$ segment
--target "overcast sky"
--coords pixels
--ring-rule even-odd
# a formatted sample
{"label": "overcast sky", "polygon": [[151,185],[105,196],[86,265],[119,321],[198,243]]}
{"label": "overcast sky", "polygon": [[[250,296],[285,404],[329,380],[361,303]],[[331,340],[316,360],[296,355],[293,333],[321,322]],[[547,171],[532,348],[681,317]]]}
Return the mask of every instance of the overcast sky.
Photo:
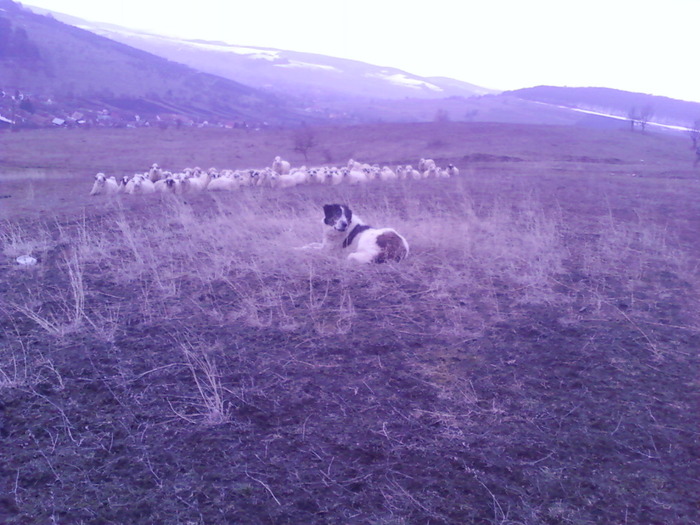
{"label": "overcast sky", "polygon": [[600,86],[700,101],[700,72],[697,67],[700,48],[700,0],[296,0],[26,0],[25,6],[37,6],[94,21],[105,22],[170,36],[223,41],[233,44],[269,47],[322,54],[393,67],[424,76],[447,76],[492,89],[514,89],[544,84],[562,86]]}

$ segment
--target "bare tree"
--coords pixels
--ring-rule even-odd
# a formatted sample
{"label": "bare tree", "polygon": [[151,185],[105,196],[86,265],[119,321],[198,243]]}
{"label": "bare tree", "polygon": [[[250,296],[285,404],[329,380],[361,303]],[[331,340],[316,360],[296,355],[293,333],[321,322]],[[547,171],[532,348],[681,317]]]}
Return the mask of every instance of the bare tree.
{"label": "bare tree", "polygon": [[691,128],[688,129],[688,133],[692,142],[692,149],[697,150],[700,145],[699,143],[700,139],[700,117],[694,121]]}
{"label": "bare tree", "polygon": [[647,125],[653,116],[655,111],[651,105],[647,105],[640,108],[636,107],[632,107],[628,112],[628,118],[631,127],[631,131],[634,131],[635,126],[639,126],[644,134]]}
{"label": "bare tree", "polygon": [[303,154],[306,163],[308,160],[308,154],[311,149],[317,146],[317,142],[316,137],[312,130],[306,126],[304,126],[295,131],[294,136],[294,151]]}
{"label": "bare tree", "polygon": [[643,133],[645,132],[647,124],[649,123],[654,115],[654,109],[650,104],[641,108],[640,117],[640,125]]}
{"label": "bare tree", "polygon": [[695,158],[693,168],[697,167],[700,162],[700,117],[694,121],[692,128],[689,129],[689,134],[692,142],[692,146],[695,152]]}

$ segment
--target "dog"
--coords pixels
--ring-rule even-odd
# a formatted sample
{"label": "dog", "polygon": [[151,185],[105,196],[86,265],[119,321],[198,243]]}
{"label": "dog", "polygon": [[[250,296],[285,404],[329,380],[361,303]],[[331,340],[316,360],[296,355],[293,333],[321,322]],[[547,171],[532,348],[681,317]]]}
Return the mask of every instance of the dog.
{"label": "dog", "polygon": [[390,261],[400,261],[407,257],[409,250],[409,245],[405,238],[391,228],[374,228],[368,225],[358,216],[352,212],[348,206],[339,204],[327,204],[323,206],[324,216],[323,221],[324,227],[323,242],[306,245],[303,249],[320,249],[338,252],[348,252],[347,259],[359,263],[382,263]]}

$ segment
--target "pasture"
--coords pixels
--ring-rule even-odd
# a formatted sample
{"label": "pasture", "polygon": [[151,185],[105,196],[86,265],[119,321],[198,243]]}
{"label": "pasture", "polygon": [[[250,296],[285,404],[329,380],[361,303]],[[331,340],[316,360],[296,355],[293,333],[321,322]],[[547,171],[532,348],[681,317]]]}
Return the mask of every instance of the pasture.
{"label": "pasture", "polygon": [[[10,524],[470,524],[698,523],[698,407],[700,173],[686,137],[548,126],[440,123],[315,129],[308,165],[345,164],[349,158],[391,166],[429,157],[459,166],[459,178],[278,189],[250,187],[227,193],[87,197],[95,172],[129,176],[156,162],[167,169],[268,167],[276,154],[302,165],[291,130],[46,130],[0,134],[0,432],[2,438],[0,522]],[[325,254],[302,252],[295,248],[320,239],[323,203],[347,203],[371,225],[394,227],[408,239],[412,252],[404,262],[361,267]],[[17,265],[20,255],[36,257],[37,265]]]}

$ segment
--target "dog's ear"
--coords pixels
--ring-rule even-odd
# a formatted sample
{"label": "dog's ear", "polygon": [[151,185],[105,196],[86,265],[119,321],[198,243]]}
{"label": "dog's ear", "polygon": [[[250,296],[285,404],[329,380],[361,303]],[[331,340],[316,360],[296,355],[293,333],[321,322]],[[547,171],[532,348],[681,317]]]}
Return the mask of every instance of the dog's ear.
{"label": "dog's ear", "polygon": [[348,206],[344,205],[342,207],[345,213],[345,215],[349,223],[352,222],[352,212]]}
{"label": "dog's ear", "polygon": [[330,218],[336,214],[340,207],[338,204],[327,204],[323,206],[324,212],[326,218]]}
{"label": "dog's ear", "polygon": [[339,208],[339,206],[335,204],[327,204],[323,206],[324,212],[324,217],[323,222],[327,225],[331,225],[335,222],[335,217]]}

